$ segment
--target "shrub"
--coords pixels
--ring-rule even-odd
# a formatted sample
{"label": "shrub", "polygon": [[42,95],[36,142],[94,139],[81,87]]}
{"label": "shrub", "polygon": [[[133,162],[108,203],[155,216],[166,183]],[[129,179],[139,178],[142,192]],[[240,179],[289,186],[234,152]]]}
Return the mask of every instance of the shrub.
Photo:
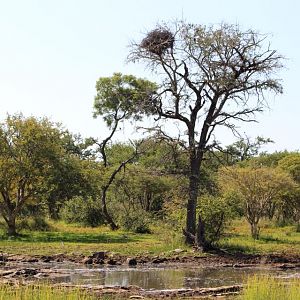
{"label": "shrub", "polygon": [[28,217],[21,220],[17,225],[18,228],[32,231],[50,231],[51,229],[51,227],[43,216],[35,216],[31,217]]}
{"label": "shrub", "polygon": [[143,211],[139,210],[136,210],[136,211],[125,214],[121,217],[121,222],[122,226],[125,230],[132,231],[136,233],[151,233],[149,226],[150,224],[150,219],[147,213]]}
{"label": "shrub", "polygon": [[204,221],[205,231],[205,238],[207,242],[212,245],[216,243],[220,238],[224,232],[225,226],[227,222],[231,219],[233,213],[228,202],[226,198],[212,196],[210,195],[203,195],[199,200],[199,208],[201,215],[203,223]]}
{"label": "shrub", "polygon": [[100,205],[92,198],[75,197],[65,203],[61,211],[60,217],[68,223],[79,223],[83,225],[88,226],[95,227],[104,224],[104,221]]}

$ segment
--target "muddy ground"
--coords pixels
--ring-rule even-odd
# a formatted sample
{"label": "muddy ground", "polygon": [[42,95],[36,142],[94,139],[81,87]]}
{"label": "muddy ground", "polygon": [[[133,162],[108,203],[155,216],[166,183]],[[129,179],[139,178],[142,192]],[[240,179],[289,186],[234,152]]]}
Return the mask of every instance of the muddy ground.
{"label": "muddy ground", "polygon": [[[143,266],[164,265],[162,266],[174,265],[180,268],[199,267],[228,267],[241,268],[258,267],[284,269],[300,268],[300,255],[286,255],[280,254],[258,255],[248,255],[240,253],[231,254],[226,252],[210,253],[205,255],[196,253],[193,255],[188,254],[182,250],[178,249],[170,256],[157,256],[141,255],[129,257],[103,251],[96,252],[89,256],[75,254],[71,255],[57,254],[49,256],[27,255],[15,255],[4,253],[0,253],[0,282],[11,284],[30,284],[35,283],[38,279],[43,278],[55,279],[57,277],[67,275],[57,270],[42,267],[34,268],[29,267],[24,268],[24,263],[66,263],[71,262],[76,264],[112,266]],[[181,289],[175,290],[153,291],[146,291],[136,286],[122,287],[116,287],[94,286],[92,292],[102,295],[107,294],[117,295],[121,297],[141,299],[144,297],[151,298],[179,297],[184,298],[206,297],[209,295],[232,295],[238,293],[242,288],[241,284],[232,286],[224,286],[216,288]],[[75,286],[65,284],[66,288],[72,288]],[[84,289],[92,289],[88,286],[80,286]]]}
{"label": "muddy ground", "polygon": [[300,255],[275,254],[257,255],[238,253],[217,252],[204,254],[200,253],[200,254],[195,253],[194,255],[189,254],[185,255],[186,251],[178,249],[173,255],[163,256],[164,255],[156,256],[144,255],[130,256],[130,257],[104,251],[96,252],[88,256],[77,254],[65,255],[67,254],[57,254],[45,256],[37,255],[19,255],[4,253],[0,252],[0,264],[6,265],[12,262],[73,262],[82,264],[125,265],[123,264],[131,265],[144,264],[142,265],[153,264],[169,263],[188,264],[194,264],[198,266],[231,266],[242,267],[246,265],[267,265],[271,267],[291,268],[296,267],[300,267]]}

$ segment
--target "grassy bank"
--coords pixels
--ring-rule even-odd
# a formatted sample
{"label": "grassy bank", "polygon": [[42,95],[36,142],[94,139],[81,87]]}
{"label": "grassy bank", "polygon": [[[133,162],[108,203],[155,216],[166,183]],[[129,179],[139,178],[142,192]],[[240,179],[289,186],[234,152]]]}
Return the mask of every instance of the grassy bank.
{"label": "grassy bank", "polygon": [[269,253],[292,254],[296,254],[300,255],[300,233],[296,231],[296,226],[287,226],[281,227],[275,226],[275,224],[269,221],[265,221],[261,222],[260,238],[258,240],[254,240],[250,235],[250,228],[248,223],[244,220],[234,220],[227,230],[224,238],[220,242],[220,246],[234,252],[237,251],[252,254],[265,254]]}
{"label": "grassy bank", "polygon": [[45,285],[37,286],[30,285],[28,286],[18,286],[20,287],[5,285],[0,285],[0,300],[21,300],[19,299],[26,300],[48,300],[52,299],[59,300],[93,300],[100,299],[93,295],[92,295],[84,291],[80,291],[79,289],[74,289],[72,290],[59,287],[53,287]]}
{"label": "grassy bank", "polygon": [[[0,300],[4,300],[8,299],[13,300],[48,300],[52,299],[59,300],[94,300],[99,299],[106,300],[129,299],[129,295],[122,295],[118,294],[114,295],[97,295],[96,292],[84,290],[77,288],[68,288],[43,284],[43,285],[12,286],[3,283],[0,287]],[[266,276],[263,277],[259,276],[254,276],[249,278],[241,294],[236,296],[231,296],[225,299],[238,300],[300,300],[300,279],[285,280]],[[175,299],[183,299],[179,297]]]}
{"label": "grassy bank", "polygon": [[300,279],[295,279],[288,281],[283,281],[283,280],[270,277],[261,277],[256,276],[249,278],[247,283],[239,299],[242,300],[287,300],[300,300]]}
{"label": "grassy bank", "polygon": [[[161,227],[154,227],[151,234],[137,234],[120,230],[116,231],[112,231],[105,227],[90,228],[67,224],[60,222],[50,222],[51,231],[22,231],[20,236],[12,238],[6,236],[4,229],[0,230],[0,251],[14,254],[43,255],[48,255],[60,253],[69,254],[83,254],[87,255],[93,252],[104,250],[118,253],[124,255],[131,255],[146,254],[155,255],[163,253],[166,255],[176,248],[186,249],[189,251],[184,255],[193,254],[183,243],[181,237],[181,231],[176,233],[167,228]],[[254,254],[279,253],[280,254],[300,254],[300,234],[294,226],[280,227],[276,227],[270,222],[262,223],[261,236],[259,240],[253,240],[250,235],[249,230],[249,226],[244,220],[238,220],[233,222],[226,232],[226,236],[220,241],[220,247],[233,252],[236,251]]]}
{"label": "grassy bank", "polygon": [[120,230],[116,231],[112,231],[105,227],[90,228],[67,224],[60,222],[51,222],[51,226],[52,230],[47,232],[39,231],[21,231],[21,235],[17,237],[7,237],[4,230],[0,231],[0,247],[1,251],[13,254],[46,255],[61,253],[68,254],[89,254],[93,252],[104,250],[118,253],[124,255],[135,255],[148,253],[153,255],[170,252],[172,250],[178,248],[185,248],[179,236],[170,232],[165,229],[164,230],[154,229],[153,234],[137,234]]}

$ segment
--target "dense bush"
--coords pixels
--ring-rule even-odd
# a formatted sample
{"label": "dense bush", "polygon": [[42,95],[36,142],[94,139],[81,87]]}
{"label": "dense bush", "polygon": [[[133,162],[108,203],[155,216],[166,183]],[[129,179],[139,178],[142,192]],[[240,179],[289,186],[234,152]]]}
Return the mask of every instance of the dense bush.
{"label": "dense bush", "polygon": [[199,208],[205,228],[205,236],[206,242],[212,245],[216,243],[220,238],[224,232],[225,227],[228,222],[233,216],[233,212],[230,206],[230,203],[227,198],[220,197],[208,195],[203,195],[199,200]]}
{"label": "dense bush", "polygon": [[61,210],[61,215],[60,215],[62,219],[69,223],[79,223],[83,225],[88,226],[95,227],[104,224],[104,221],[100,205],[94,200],[91,198],[75,197],[70,200],[66,202]]}
{"label": "dense bush", "polygon": [[141,210],[136,210],[136,211],[125,214],[121,216],[121,220],[120,221],[122,226],[125,230],[132,231],[136,233],[151,233],[150,228],[150,220],[149,215],[145,212]]}
{"label": "dense bush", "polygon": [[22,219],[18,224],[17,222],[17,226],[19,230],[22,229],[34,231],[50,231],[51,229],[51,227],[43,216],[32,216],[34,217],[29,217]]}

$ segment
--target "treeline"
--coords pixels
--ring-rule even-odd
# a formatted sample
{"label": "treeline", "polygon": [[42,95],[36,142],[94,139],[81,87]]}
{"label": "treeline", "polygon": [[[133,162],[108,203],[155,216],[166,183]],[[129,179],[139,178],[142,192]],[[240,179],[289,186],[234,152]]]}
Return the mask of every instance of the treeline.
{"label": "treeline", "polygon": [[[258,155],[261,146],[272,141],[260,137],[252,141],[246,137],[223,149],[215,138],[215,129],[222,127],[236,134],[238,122],[254,122],[256,115],[267,107],[269,95],[282,93],[282,87],[278,72],[283,68],[284,58],[266,42],[269,37],[252,30],[242,31],[238,25],[224,24],[208,26],[177,21],[158,25],[140,40],[132,43],[127,58],[128,62],[145,64],[158,82],[153,82],[143,78],[115,73],[110,77],[102,77],[97,80],[93,116],[102,118],[110,133],[101,140],[93,139],[83,140],[47,120],[11,115],[1,126],[1,172],[0,177],[1,211],[9,235],[16,235],[16,219],[24,220],[26,216],[47,216],[94,226],[105,223],[114,230],[120,227],[140,232],[150,232],[149,222],[157,220],[172,224],[172,228],[184,234],[185,243],[205,250],[213,245],[220,237],[228,220],[243,216],[250,222],[252,237],[259,238],[259,220],[266,217],[281,222],[299,222],[299,154],[286,152],[267,155]],[[121,125],[132,121],[146,130],[148,136],[145,140],[119,144],[113,143],[115,134]],[[143,121],[144,117],[149,119],[149,128]],[[41,219],[36,223],[43,224]]]}
{"label": "treeline", "polygon": [[[61,219],[71,223],[79,223],[85,226],[96,226],[105,224],[141,233],[148,233],[151,229],[151,224],[164,222],[179,231],[184,227],[188,189],[188,151],[174,140],[169,140],[157,135],[132,143],[107,143],[105,150],[105,163],[101,154],[103,143],[99,143],[93,139],[83,139],[49,120],[32,117],[26,118],[20,114],[7,117],[0,127],[0,205],[2,218],[9,235],[16,235],[19,229],[48,229],[46,219]],[[263,218],[273,219],[278,225],[289,224],[297,224],[300,230],[300,154],[296,152],[259,153],[260,147],[271,140],[258,138],[253,141],[244,138],[224,149],[207,152],[200,178],[200,191],[198,197],[198,207],[205,229],[206,240],[211,244],[217,242],[229,221],[235,218],[245,217],[251,226],[251,233],[254,238],[259,238],[259,221]]]}

